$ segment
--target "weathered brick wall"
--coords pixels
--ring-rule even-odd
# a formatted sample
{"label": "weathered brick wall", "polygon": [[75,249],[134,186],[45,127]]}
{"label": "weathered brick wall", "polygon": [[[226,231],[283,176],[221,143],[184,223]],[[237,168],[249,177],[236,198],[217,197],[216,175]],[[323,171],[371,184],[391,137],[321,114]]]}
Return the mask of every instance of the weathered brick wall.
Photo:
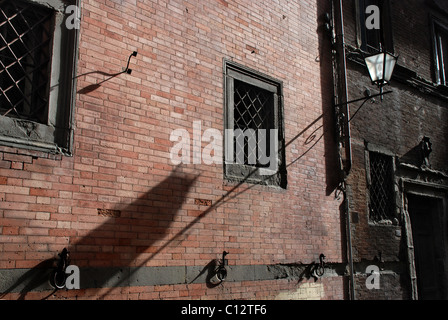
{"label": "weathered brick wall", "polygon": [[[404,5],[401,1],[395,0],[390,1],[392,27],[391,31],[394,45],[394,53],[399,55],[399,64],[412,70],[424,78],[429,80],[433,80],[432,63],[432,55],[431,48],[432,44],[430,34],[430,27],[428,7],[423,0],[409,1]],[[356,31],[356,24],[352,23],[355,12],[355,1],[343,1],[344,12],[346,20],[346,40],[348,45],[356,46],[357,43],[355,35]],[[432,10],[432,15],[438,15],[438,11]]]}
{"label": "weathered brick wall", "polygon": [[[82,5],[73,157],[52,155],[8,147],[0,147],[0,269],[31,269],[45,261],[55,259],[65,246],[69,249],[72,263],[82,268],[195,266],[200,270],[212,260],[220,258],[223,250],[228,251],[229,265],[268,265],[284,263],[312,263],[324,252],[328,261],[341,263],[344,241],[341,237],[339,205],[333,194],[337,172],[329,109],[331,104],[331,73],[328,41],[321,32],[319,16],[326,10],[322,1],[187,1],[141,1],[83,0]],[[200,120],[203,129],[212,128],[223,131],[223,58],[230,59],[283,81],[285,135],[288,188],[282,189],[247,184],[237,185],[224,181],[222,165],[189,164],[177,168],[170,162],[171,132],[182,127],[192,134],[193,122]],[[97,288],[59,292],[53,297],[88,298],[108,297],[153,299],[184,298],[273,298],[282,292],[287,296],[342,299],[344,295],[341,277],[321,279],[318,292],[299,291],[297,281],[277,280],[230,282],[211,289],[204,284],[189,284],[108,288],[109,283],[96,283]],[[129,53],[138,50],[138,56],[131,59],[132,74],[114,75],[125,67]],[[46,293],[30,293],[27,297],[42,297]],[[195,199],[207,200],[205,206],[196,203]],[[11,293],[10,298],[16,298],[19,293]]]}
{"label": "weathered brick wall", "polygon": [[408,300],[410,295],[409,291],[406,289],[408,285],[406,277],[396,273],[390,273],[386,274],[381,274],[379,283],[380,290],[374,289],[368,289],[366,285],[367,277],[366,275],[356,275],[356,298],[359,300]]}
{"label": "weathered brick wall", "polygon": [[[446,100],[426,92],[423,86],[419,87],[416,80],[412,85],[404,83],[405,77],[392,78],[391,85],[383,90],[394,90],[391,94],[385,95],[382,102],[376,97],[374,103],[366,103],[356,116],[350,123],[353,155],[352,169],[348,179],[350,194],[350,207],[352,226],[353,251],[355,263],[373,264],[378,266],[380,255],[386,265],[381,277],[382,285],[380,290],[366,290],[364,270],[360,270],[356,278],[356,291],[358,299],[410,299],[410,293],[404,221],[400,220],[398,224],[382,225],[369,221],[366,164],[365,154],[366,150],[366,141],[396,156],[397,164],[404,162],[419,166],[419,143],[424,136],[430,137],[433,149],[430,157],[432,170],[447,172],[448,114]],[[424,0],[415,0],[405,2],[391,0],[392,30],[395,54],[399,55],[398,66],[416,73],[415,80],[418,76],[428,89],[435,80],[433,63],[429,13],[437,14],[426,5]],[[348,86],[349,100],[364,96],[365,90],[370,89],[372,94],[378,93],[378,89],[372,85],[365,68],[349,59],[348,66]],[[347,44],[356,47],[356,37],[354,1],[343,1],[345,17]],[[397,208],[402,219],[403,209],[400,197],[401,190],[397,181]],[[350,104],[353,115],[362,102]],[[400,271],[389,269],[397,262],[401,263]],[[417,170],[412,179],[425,180]]]}

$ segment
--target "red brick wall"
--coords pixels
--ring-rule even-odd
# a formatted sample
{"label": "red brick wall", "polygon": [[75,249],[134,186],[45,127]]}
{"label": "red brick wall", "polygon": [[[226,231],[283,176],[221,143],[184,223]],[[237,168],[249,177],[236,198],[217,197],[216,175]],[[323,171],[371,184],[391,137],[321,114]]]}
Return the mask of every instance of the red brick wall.
{"label": "red brick wall", "polygon": [[[325,253],[327,261],[341,263],[344,240],[341,236],[340,203],[333,195],[336,161],[329,114],[331,99],[330,51],[325,37],[319,30],[319,16],[325,9],[319,1],[292,1],[279,3],[271,1],[140,1],[84,0],[82,6],[73,158],[0,146],[0,269],[32,268],[44,260],[54,258],[65,246],[70,250],[72,263],[81,267],[142,266],[204,266],[212,260],[220,258],[223,250],[229,251],[229,265],[267,265],[285,263],[309,263],[317,261],[320,253]],[[236,187],[223,179],[223,165],[184,165],[174,174],[175,166],[170,163],[170,132],[182,127],[192,133],[193,121],[202,120],[202,129],[213,128],[223,131],[223,58],[227,58],[283,81],[285,132],[287,146],[286,155],[288,188],[282,189],[246,184]],[[298,289],[297,284],[271,280],[247,283],[247,292],[241,291],[241,283],[225,283],[218,288],[211,289],[199,284],[174,286],[118,288],[110,295],[115,298],[214,298],[223,292],[228,299],[274,297],[279,293]],[[322,298],[343,299],[342,279],[323,280]],[[62,293],[71,297],[99,297],[104,289],[88,289]],[[138,51],[138,56],[131,59],[132,74],[112,75],[123,70],[132,51]],[[195,199],[211,200],[210,207],[195,204]],[[111,209],[114,216],[105,215],[99,209]]]}

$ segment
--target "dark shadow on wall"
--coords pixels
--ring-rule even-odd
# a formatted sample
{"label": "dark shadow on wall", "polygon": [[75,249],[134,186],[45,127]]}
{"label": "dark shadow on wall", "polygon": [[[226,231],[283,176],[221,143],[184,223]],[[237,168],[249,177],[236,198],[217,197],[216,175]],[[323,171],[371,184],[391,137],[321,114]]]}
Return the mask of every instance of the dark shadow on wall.
{"label": "dark shadow on wall", "polygon": [[[105,253],[104,262],[115,261],[116,271],[99,277],[103,280],[94,282],[94,288],[108,287],[107,291],[102,293],[100,299],[104,298],[116,287],[125,285],[126,281],[132,277],[136,272],[168,247],[174,247],[180,244],[193,226],[210,213],[228,201],[236,198],[257,185],[253,184],[243,187],[246,182],[258,170],[253,170],[241,181],[237,183],[185,226],[176,233],[167,234],[175,216],[186,199],[188,193],[198,176],[187,175],[180,173],[177,168],[169,177],[148,192],[145,197],[138,200],[121,211],[135,214],[139,218],[133,225],[145,238],[133,240],[121,236],[123,227],[130,226],[128,219],[107,222],[78,241],[74,247],[72,257],[81,253],[86,258],[93,258],[97,255],[88,251],[92,245],[100,247],[113,240],[115,246],[126,248],[125,258],[119,256],[115,253]],[[133,267],[127,274],[123,273],[121,277],[116,277],[117,273],[121,273],[127,265]],[[209,271],[214,266],[212,261],[202,272]],[[115,283],[108,283],[111,278],[118,279]],[[80,250],[84,245],[87,250],[83,254]],[[111,229],[115,230],[115,234],[111,233]],[[109,237],[106,242],[103,237]],[[154,245],[159,241],[159,245]]]}
{"label": "dark shadow on wall", "polygon": [[322,110],[322,114],[315,119],[299,132],[284,146],[286,148],[300,137],[305,138],[303,145],[306,149],[299,156],[291,160],[285,167],[288,167],[299,161],[309,152],[322,140],[324,144],[325,170],[326,182],[326,195],[328,196],[335,192],[340,184],[339,164],[337,149],[337,144],[335,122],[335,117],[333,107],[334,90],[333,85],[333,73],[331,37],[329,33],[324,27],[324,15],[332,10],[328,3],[322,4],[323,1],[318,1],[317,5],[318,27],[316,31],[318,37],[319,49],[318,56],[316,56],[314,63],[319,66],[321,83]]}
{"label": "dark shadow on wall", "polygon": [[203,275],[205,274],[206,278],[205,281],[207,288],[213,288],[219,285],[220,283],[215,284],[210,281],[213,276],[215,275],[216,271],[216,269],[219,263],[216,259],[213,259],[204,267],[194,279],[189,282],[189,283],[193,283],[199,278]]}
{"label": "dark shadow on wall", "polygon": [[[16,281],[11,285],[5,291],[0,294],[0,299],[4,298],[8,294],[12,292],[19,292],[18,300],[24,300],[28,292],[38,289],[48,284],[50,279],[52,270],[55,266],[56,260],[51,258],[41,262],[33,268],[20,275]],[[54,293],[53,291],[50,295]]]}
{"label": "dark shadow on wall", "polygon": [[429,156],[425,157],[424,146],[424,142],[422,139],[422,141],[411,149],[405,154],[400,157],[399,160],[400,163],[410,164],[417,167],[421,168],[422,166],[429,167],[430,167]]}
{"label": "dark shadow on wall", "polygon": [[333,62],[331,33],[325,27],[325,15],[331,12],[331,1],[317,1],[317,18],[318,28],[316,31],[318,39],[319,49],[318,53],[319,55],[316,59],[316,63],[319,63],[320,77],[320,82],[322,101],[322,128],[321,130],[324,144],[325,160],[326,182],[327,186],[326,191],[327,196],[334,192],[340,184],[340,172],[337,148],[337,144],[334,109],[333,110],[334,96],[333,73]]}
{"label": "dark shadow on wall", "polygon": [[[84,234],[81,228],[77,230],[77,236],[71,237],[71,243],[68,248],[70,255],[71,264],[81,268],[90,267],[95,271],[89,273],[89,287],[99,288],[114,286],[121,286],[133,275],[123,271],[130,268],[142,266],[168,245],[170,241],[163,244],[163,240],[168,237],[168,232],[186,199],[189,192],[198,176],[181,172],[181,167],[176,167],[171,174],[138,199],[126,206],[111,210],[97,210],[100,215],[106,214],[105,222],[96,228]],[[16,270],[12,276],[18,279],[0,294],[0,298],[11,292],[19,292],[19,300],[24,299],[28,292],[46,290],[50,289],[50,279],[57,263],[57,258],[45,260],[23,274],[18,274]],[[152,254],[144,260],[136,264],[140,255],[148,252]],[[43,299],[53,294],[55,290]],[[102,270],[102,266],[107,267]]]}
{"label": "dark shadow on wall", "polygon": [[[336,123],[336,117],[334,107],[335,86],[334,86],[333,49],[331,30],[327,29],[326,23],[328,22],[326,18],[327,14],[332,14],[332,1],[317,1],[317,9],[318,27],[317,32],[319,47],[319,54],[318,59],[320,71],[322,102],[322,115],[323,129],[322,136],[324,140],[326,178],[326,192],[327,196],[334,192],[336,198],[342,198],[343,196],[339,187],[342,181],[341,177],[340,158],[338,154],[338,143]],[[347,221],[351,217],[347,216],[346,207],[346,199],[340,203],[339,209],[341,252],[341,258],[343,263],[348,263],[348,244]],[[350,280],[346,275],[343,277],[344,299],[349,299],[349,292]]]}
{"label": "dark shadow on wall", "polygon": [[[111,215],[102,225],[72,241],[69,249],[72,264],[83,266],[91,269],[88,281],[88,287],[99,288],[124,286],[129,279],[138,268],[144,266],[171,242],[170,232],[177,229],[172,226],[179,211],[185,203],[188,195],[198,176],[183,172],[179,166],[173,170],[171,174],[139,198],[124,207],[119,207],[113,210],[97,210],[100,215]],[[101,266],[108,267],[102,270]]]}

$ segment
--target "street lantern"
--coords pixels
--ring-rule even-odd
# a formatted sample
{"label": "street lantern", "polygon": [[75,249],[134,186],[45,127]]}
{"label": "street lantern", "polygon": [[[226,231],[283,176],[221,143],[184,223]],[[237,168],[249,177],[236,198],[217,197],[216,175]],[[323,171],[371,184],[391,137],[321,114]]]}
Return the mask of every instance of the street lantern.
{"label": "street lantern", "polygon": [[393,71],[397,61],[398,57],[394,56],[384,51],[372,55],[364,57],[364,58],[372,83],[376,84],[380,89],[380,93],[382,93],[382,87],[387,84],[388,84],[392,76]]}
{"label": "street lantern", "polygon": [[375,97],[380,96],[382,102],[383,98],[383,95],[388,94],[393,92],[391,91],[383,92],[383,87],[391,81],[392,74],[398,59],[399,58],[389,53],[385,52],[380,49],[380,52],[366,56],[361,53],[363,57],[369,73],[372,83],[378,86],[380,90],[379,94],[372,95],[368,94],[367,97],[364,97],[349,101],[340,103],[335,105],[337,107],[349,104],[354,102],[363,101],[361,105],[352,116],[348,121],[350,121],[360,110],[367,101]]}

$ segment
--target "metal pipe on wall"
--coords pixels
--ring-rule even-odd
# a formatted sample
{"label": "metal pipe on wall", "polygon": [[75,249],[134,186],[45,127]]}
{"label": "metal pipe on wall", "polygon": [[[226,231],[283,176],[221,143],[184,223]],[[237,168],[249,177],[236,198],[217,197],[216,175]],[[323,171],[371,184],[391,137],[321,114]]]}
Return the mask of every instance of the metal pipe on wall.
{"label": "metal pipe on wall", "polygon": [[[354,271],[352,250],[349,196],[347,194],[347,189],[346,178],[350,172],[352,165],[352,156],[350,130],[350,125],[349,121],[350,113],[350,109],[349,104],[344,103],[345,109],[343,109],[344,117],[344,126],[342,134],[342,138],[345,139],[345,161],[342,161],[342,166],[341,170],[343,175],[342,188],[343,188],[345,217],[346,221],[347,242],[348,258],[350,273],[350,279],[349,294],[350,300],[354,300],[355,298]],[[338,14],[338,19],[334,18],[336,45],[339,60],[336,72],[338,72],[337,79],[338,79],[337,88],[340,95],[338,100],[344,102],[348,101],[348,87],[347,76],[346,57],[345,38],[342,0],[335,0],[332,4],[333,8],[333,12]]]}

